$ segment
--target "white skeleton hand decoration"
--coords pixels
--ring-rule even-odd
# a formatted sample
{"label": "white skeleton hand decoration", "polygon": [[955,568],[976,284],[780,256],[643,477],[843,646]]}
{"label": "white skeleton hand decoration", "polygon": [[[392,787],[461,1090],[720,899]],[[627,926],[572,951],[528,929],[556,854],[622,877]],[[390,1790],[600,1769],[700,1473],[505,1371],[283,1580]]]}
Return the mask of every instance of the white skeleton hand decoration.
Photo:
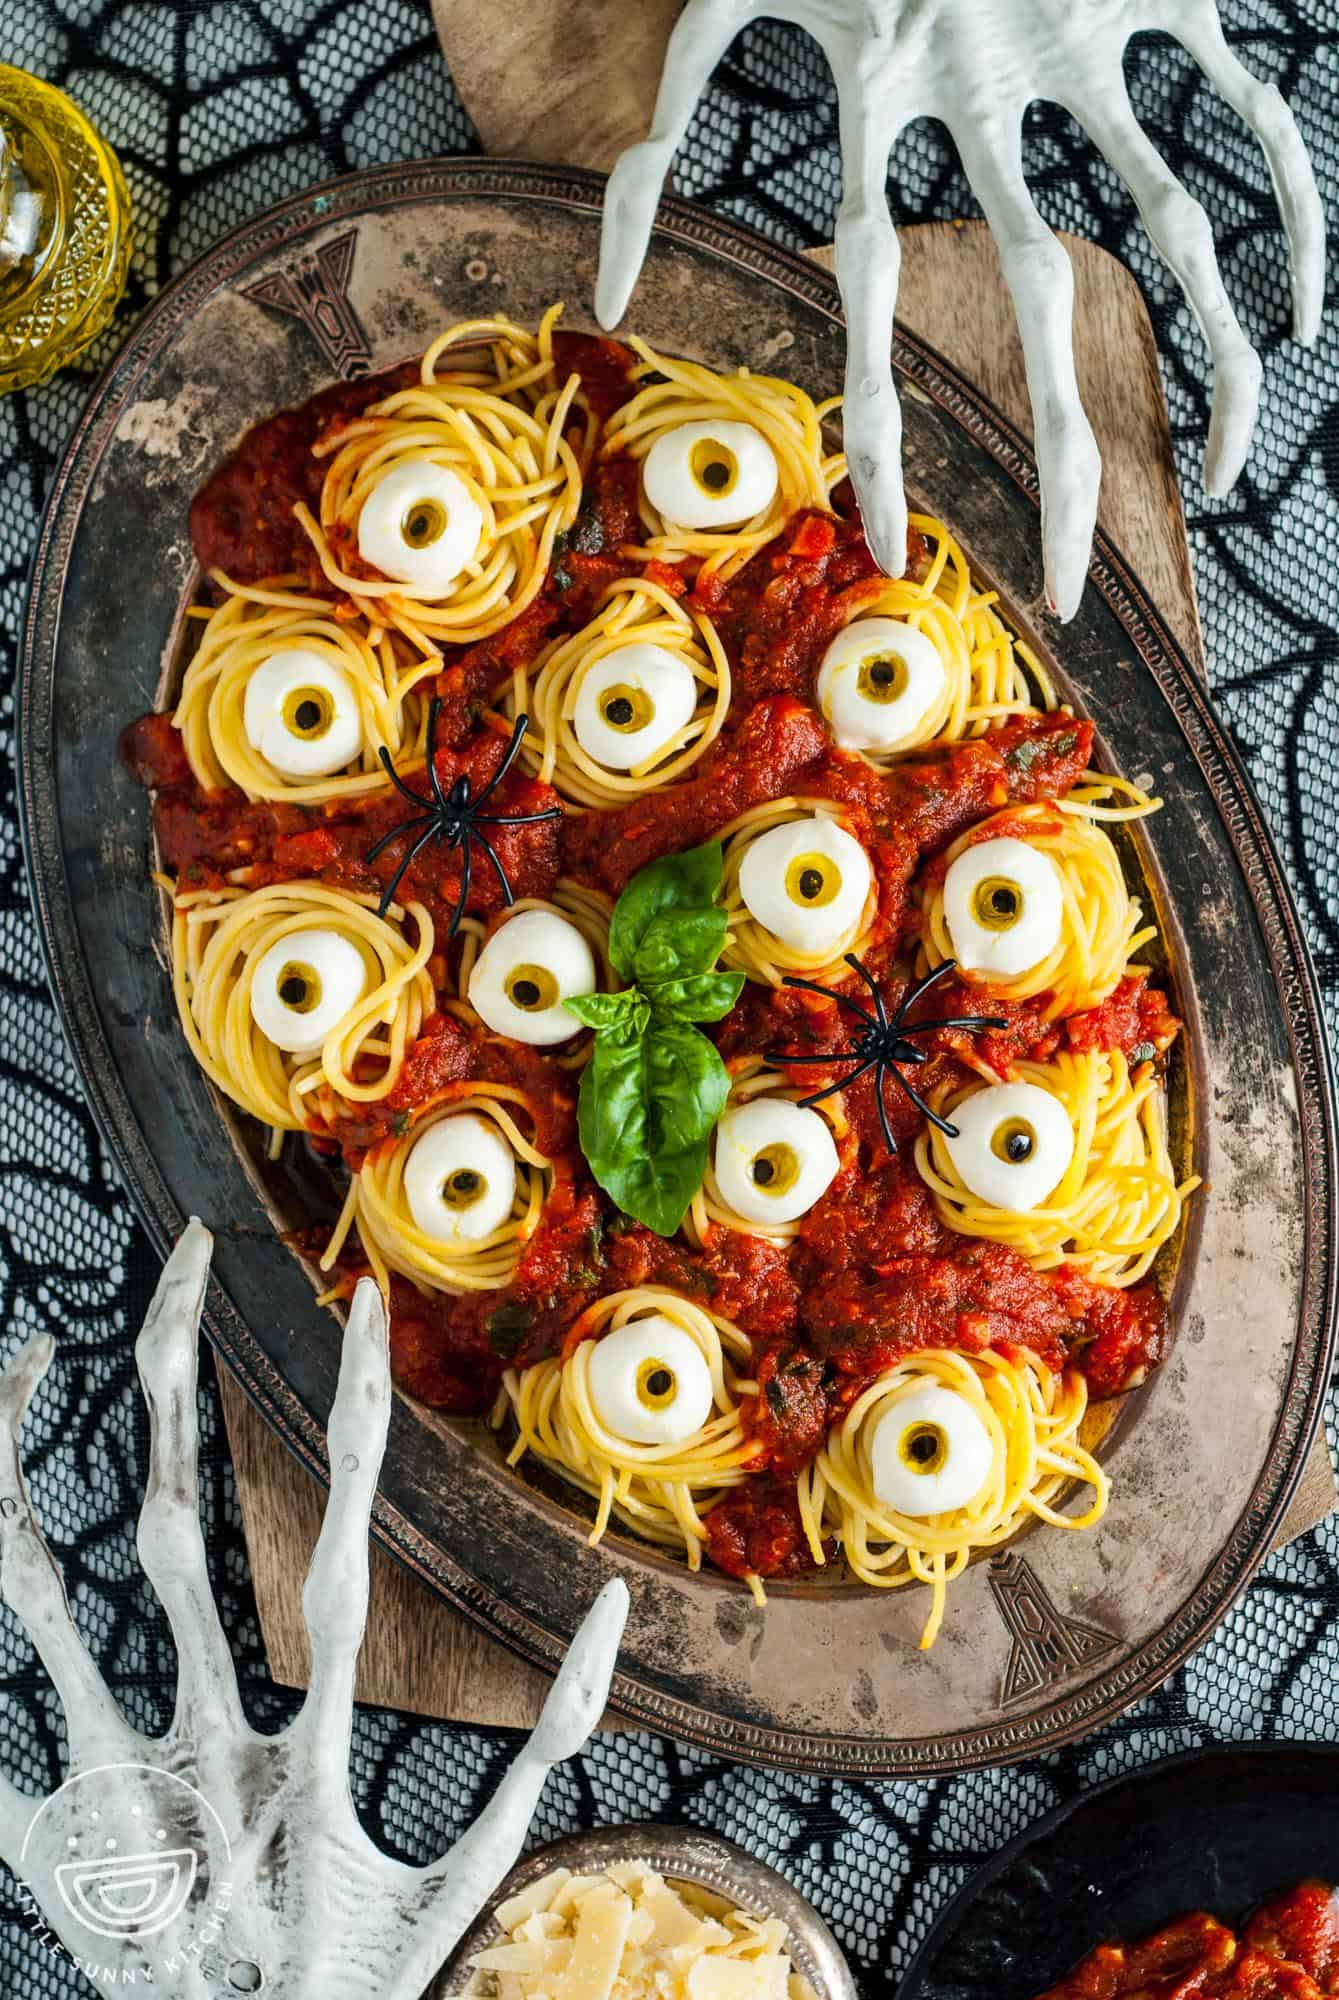
{"label": "white skeleton hand decoration", "polygon": [[628,1602],[622,1582],[607,1584],[578,1632],[536,1727],[479,1819],[442,1859],[422,1871],[384,1857],[359,1827],[348,1782],[354,1672],[368,1607],[368,1520],[386,1441],[391,1399],[386,1320],[375,1284],[363,1281],[352,1303],[328,1434],[332,1490],[302,1599],[313,1652],[310,1692],[294,1724],[275,1738],[248,1727],[207,1574],[197,1500],[196,1343],[212,1246],[208,1232],[193,1221],[166,1267],[136,1351],[151,1422],[151,1471],[138,1533],[139,1556],[173,1626],[180,1662],[176,1712],[165,1738],[149,1740],[126,1723],[74,1627],[59,1573],[34,1520],[20,1468],[16,1434],[52,1356],[50,1339],[31,1340],[0,1379],[0,1588],[33,1639],[67,1712],[71,1776],[50,1801],[33,1800],[0,1778],[0,1853],[24,1886],[26,1902],[100,1988],[147,1985],[184,2000],[259,1992],[275,2000],[416,2000],[518,1854],[549,1767],[579,1750],[604,1709]]}
{"label": "white skeleton hand decoration", "polygon": [[888,575],[905,569],[907,512],[901,474],[901,422],[889,354],[900,258],[885,195],[888,155],[899,132],[915,117],[935,117],[948,127],[998,245],[1018,317],[1036,428],[1047,599],[1062,618],[1072,617],[1082,594],[1097,508],[1101,460],[1077,390],[1072,344],[1072,274],[1067,256],[1033,205],[1023,174],[1020,129],[1029,103],[1046,98],[1069,110],[1126,180],[1155,246],[1178,279],[1203,329],[1215,370],[1215,395],[1203,475],[1210,494],[1225,494],[1242,468],[1254,427],[1262,368],[1223,290],[1207,213],[1181,186],[1136,122],[1121,71],[1125,43],[1137,32],[1159,29],[1176,37],[1255,134],[1264,150],[1287,232],[1293,276],[1295,336],[1309,345],[1318,333],[1324,290],[1324,219],[1314,177],[1293,116],[1276,89],[1256,79],[1228,48],[1214,0],[689,0],[671,37],[649,137],[619,156],[606,195],[595,314],[606,329],[621,320],[643,262],[661,185],[710,73],[741,28],[767,15],[805,27],[823,47],[837,84],[844,180],[834,254],[848,333],[844,415],[847,455],[871,550]]}

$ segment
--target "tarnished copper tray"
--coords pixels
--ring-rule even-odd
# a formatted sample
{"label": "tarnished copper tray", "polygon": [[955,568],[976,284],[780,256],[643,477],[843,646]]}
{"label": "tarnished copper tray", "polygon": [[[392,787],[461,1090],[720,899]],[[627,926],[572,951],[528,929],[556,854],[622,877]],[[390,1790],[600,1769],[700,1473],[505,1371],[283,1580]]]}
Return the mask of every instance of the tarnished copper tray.
{"label": "tarnished copper tray", "polygon": [[[1101,1530],[1082,1537],[1034,1534],[956,1584],[944,1633],[929,1656],[916,1652],[920,1604],[832,1583],[776,1587],[764,1612],[722,1577],[698,1577],[625,1539],[590,1550],[577,1511],[504,1471],[489,1437],[397,1401],[375,1531],[422,1579],[527,1657],[552,1665],[611,1566],[626,1574],[634,1600],[614,1703],[641,1722],[756,1762],[888,1775],[951,1770],[1018,1757],[1082,1733],[1156,1686],[1220,1619],[1270,1543],[1318,1423],[1335,1324],[1333,1097],[1314,981],[1284,879],[1249,784],[1196,679],[1118,554],[1099,540],[1081,613],[1062,633],[1040,613],[1035,468],[1020,440],[928,348],[900,340],[912,497],[943,515],[1072,698],[1097,723],[1102,761],[1157,787],[1168,803],[1134,846],[1170,952],[1178,1004],[1190,1027],[1172,1082],[1175,1136],[1210,1182],[1166,1268],[1178,1331],[1172,1358],[1107,1437],[1117,1490]],[[274,1231],[296,1216],[293,1176],[264,1166],[194,1067],[177,1026],[164,968],[145,799],[114,761],[117,731],[169,685],[181,609],[193,578],[186,509],[203,475],[258,417],[326,383],[415,353],[446,320],[502,307],[522,321],[563,296],[571,324],[589,324],[601,184],[591,176],[464,160],[369,171],[281,205],[235,233],[161,295],[95,393],[56,480],[34,571],[22,662],[21,774],[34,895],[53,982],[91,1103],[150,1230],[163,1245],[194,1210],[219,1234],[208,1326],[220,1354],[294,1453],[321,1475],[339,1332]],[[834,285],[819,270],[684,205],[666,204],[636,300],[636,326],[660,346],[719,365],[772,365],[821,395],[841,386],[842,337]]]}

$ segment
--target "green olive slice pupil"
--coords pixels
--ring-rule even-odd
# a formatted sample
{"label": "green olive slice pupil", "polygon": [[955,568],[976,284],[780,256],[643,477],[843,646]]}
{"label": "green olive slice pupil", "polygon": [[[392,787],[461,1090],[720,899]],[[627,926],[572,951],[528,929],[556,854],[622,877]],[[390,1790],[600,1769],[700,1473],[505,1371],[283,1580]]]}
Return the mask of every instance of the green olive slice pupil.
{"label": "green olive slice pupil", "polygon": [[903,1435],[900,1441],[900,1455],[905,1465],[912,1471],[923,1474],[939,1470],[947,1456],[947,1438],[941,1427],[931,1422],[912,1425]]}
{"label": "green olive slice pupil", "polygon": [[1019,921],[1023,911],[1024,898],[1018,884],[1003,878],[991,877],[978,884],[973,899],[973,909],[977,922],[984,928],[994,931],[1002,931],[1010,928]]}
{"label": "green olive slice pupil", "polygon": [[331,695],[323,688],[308,686],[291,691],[283,705],[283,721],[292,735],[310,740],[327,733],[334,719],[335,709]]}
{"label": "green olive slice pupil", "polygon": [[315,968],[298,962],[289,962],[281,968],[276,984],[276,991],[281,1002],[295,1013],[310,1013],[318,1004],[321,997],[321,982]]}
{"label": "green olive slice pupil", "polygon": [[992,1150],[998,1158],[1012,1164],[1021,1164],[1031,1157],[1036,1143],[1036,1136],[1030,1125],[1021,1119],[1007,1121],[992,1136],[991,1144]]}
{"label": "green olive slice pupil", "polygon": [[412,549],[419,550],[432,546],[444,534],[447,524],[446,512],[439,502],[429,499],[422,499],[411,504],[402,519],[401,532],[406,545]]}

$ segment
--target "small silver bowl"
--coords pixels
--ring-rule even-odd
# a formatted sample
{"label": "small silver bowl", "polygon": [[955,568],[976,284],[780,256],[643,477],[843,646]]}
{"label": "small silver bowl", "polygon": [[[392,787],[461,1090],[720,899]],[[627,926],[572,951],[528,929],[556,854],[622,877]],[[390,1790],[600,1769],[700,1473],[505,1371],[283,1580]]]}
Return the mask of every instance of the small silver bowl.
{"label": "small silver bowl", "polygon": [[560,1865],[578,1873],[597,1873],[619,1863],[642,1862],[670,1880],[697,1885],[757,1917],[778,1916],[787,1927],[792,1965],[810,1984],[819,2000],[859,2000],[853,1977],[832,1932],[809,1903],[781,1875],[724,1838],[691,1827],[637,1824],[602,1828],[561,1837],[525,1856],[514,1868],[452,1954],[433,1988],[433,2000],[449,2000],[467,1984],[469,1960],[500,1936],[494,1913],[496,1906]]}

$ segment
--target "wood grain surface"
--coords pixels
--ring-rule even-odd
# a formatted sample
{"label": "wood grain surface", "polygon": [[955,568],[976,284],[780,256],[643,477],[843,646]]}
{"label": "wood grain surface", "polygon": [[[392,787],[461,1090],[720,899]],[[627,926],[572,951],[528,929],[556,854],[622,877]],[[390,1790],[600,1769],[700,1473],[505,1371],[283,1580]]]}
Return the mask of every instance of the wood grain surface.
{"label": "wood grain surface", "polygon": [[[1101,248],[1067,238],[1076,280],[1076,343],[1080,384],[1105,457],[1100,520],[1147,586],[1192,661],[1203,671],[1202,642],[1152,329],[1133,278]],[[358,1698],[417,1713],[472,1723],[528,1727],[538,1710],[547,1679],[469,1625],[374,1546],[371,1615],[358,1678]],[[1023,435],[1032,434],[1024,371],[994,247],[983,224],[919,226],[902,231],[903,275],[898,316],[984,392]],[[221,1384],[256,1594],[273,1677],[283,1685],[306,1686],[308,1655],[300,1602],[301,1583],[321,1519],[322,1491],[277,1442],[235,1383],[224,1377]],[[1307,1530],[1334,1509],[1336,1485],[1322,1432],[1281,1533],[1281,1544]]]}

